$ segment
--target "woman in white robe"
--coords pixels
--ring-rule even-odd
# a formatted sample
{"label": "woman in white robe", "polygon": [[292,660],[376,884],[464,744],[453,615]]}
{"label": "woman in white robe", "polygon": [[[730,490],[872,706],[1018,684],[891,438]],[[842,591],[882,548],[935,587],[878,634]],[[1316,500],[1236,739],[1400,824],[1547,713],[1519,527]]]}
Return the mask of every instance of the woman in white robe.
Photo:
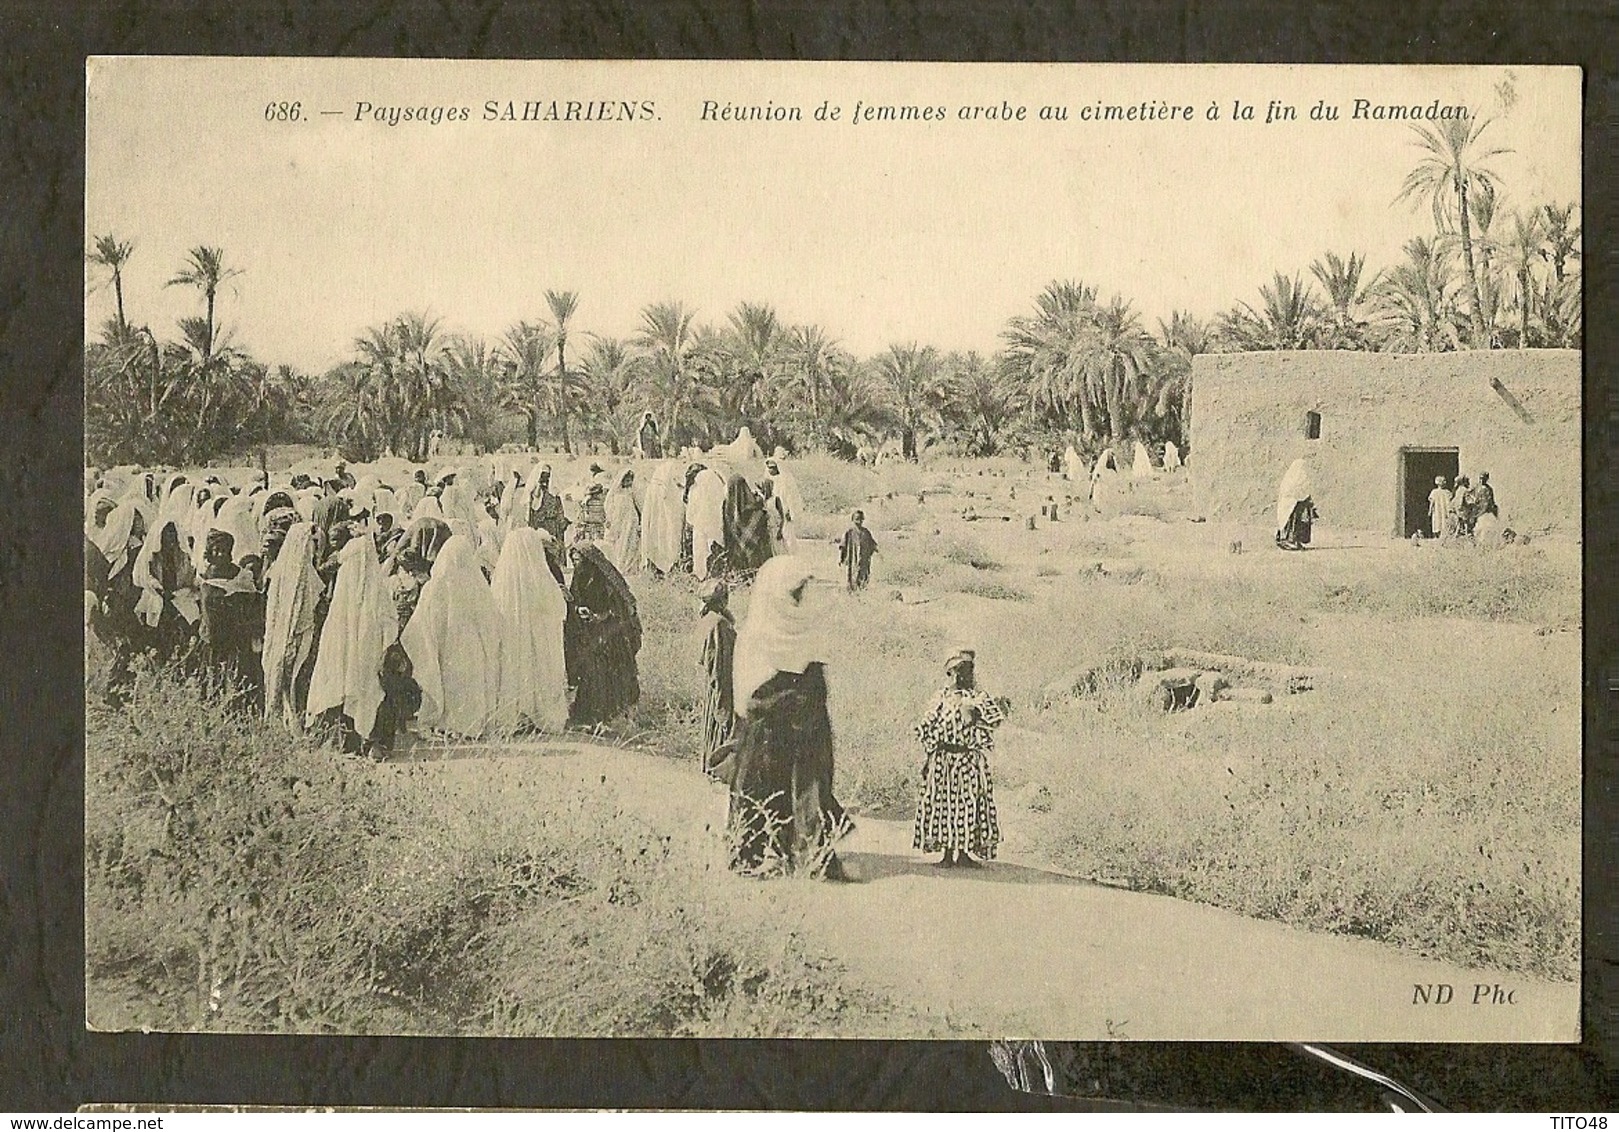
{"label": "woman in white robe", "polygon": [[712,547],[725,545],[724,507],[727,490],[727,476],[714,467],[706,467],[697,474],[689,491],[686,507],[686,515],[693,532],[692,551],[694,576],[699,580],[705,580],[709,574],[708,564]]}
{"label": "woman in white robe", "polygon": [[606,498],[605,509],[606,518],[603,550],[622,574],[639,573],[641,568],[641,536],[642,514],[634,496],[634,471],[627,469],[617,476],[616,483]]}
{"label": "woman in white robe", "polygon": [[349,719],[355,733],[363,739],[371,737],[384,693],[380,675],[383,655],[398,636],[398,622],[389,587],[372,540],[368,537],[353,537],[338,554],[339,567],[334,584],[330,606],[321,633],[306,705],[306,716],[311,722],[330,709],[339,708]]}
{"label": "woman in white robe", "polygon": [[648,484],[642,516],[641,543],[643,560],[663,575],[671,572],[679,561],[686,512],[683,477],[686,465],[679,461],[669,460],[657,465]]}
{"label": "woman in white robe", "polygon": [[502,731],[514,731],[525,724],[541,730],[556,732],[566,729],[569,709],[563,635],[567,612],[566,599],[550,570],[546,550],[549,534],[524,526],[508,533],[495,569],[491,593],[501,617],[499,709],[497,723]]}
{"label": "woman in white robe", "polygon": [[262,661],[266,720],[280,719],[294,734],[302,730],[303,714],[296,702],[296,680],[314,644],[315,612],[322,590],[322,581],[313,564],[314,527],[308,522],[294,524],[288,531],[268,576]]}
{"label": "woman in white robe", "polygon": [[782,541],[784,553],[792,553],[796,545],[796,530],[806,515],[804,500],[796,478],[790,470],[782,466],[779,457],[773,457],[765,463],[773,484],[773,495],[779,502],[782,515]]}
{"label": "woman in white robe", "polygon": [[423,697],[417,718],[420,726],[471,738],[482,736],[497,722],[500,691],[502,618],[479,566],[473,541],[465,535],[454,535],[439,552],[401,639]]}
{"label": "woman in white robe", "polygon": [[1164,468],[1169,471],[1179,470],[1182,463],[1178,446],[1172,441],[1166,441],[1164,455]]}
{"label": "woman in white robe", "polygon": [[1279,486],[1275,508],[1277,544],[1285,549],[1294,550],[1302,549],[1310,542],[1310,529],[1315,517],[1312,497],[1313,491],[1308,464],[1304,458],[1298,458],[1290,465]]}

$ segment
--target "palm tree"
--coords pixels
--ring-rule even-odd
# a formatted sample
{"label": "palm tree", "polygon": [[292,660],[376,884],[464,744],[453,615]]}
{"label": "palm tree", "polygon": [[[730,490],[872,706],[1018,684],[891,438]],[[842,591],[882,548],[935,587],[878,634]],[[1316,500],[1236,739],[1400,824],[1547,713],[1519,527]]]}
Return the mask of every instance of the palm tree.
{"label": "palm tree", "polygon": [[551,330],[543,324],[521,321],[506,330],[500,350],[506,364],[505,394],[507,403],[525,414],[529,446],[536,447],[539,443],[539,422],[547,410],[545,380],[548,358],[555,344],[555,338]]}
{"label": "palm tree", "polygon": [[1455,330],[1457,285],[1450,252],[1441,241],[1415,237],[1404,245],[1407,259],[1383,275],[1374,293],[1386,349],[1404,352],[1425,352],[1445,348],[1446,343],[1460,349],[1460,342]]}
{"label": "palm tree", "polygon": [[1087,375],[1086,364],[1096,320],[1096,289],[1073,281],[1053,281],[1036,298],[1034,315],[1013,316],[1001,336],[1006,345],[1001,356],[1002,371],[1022,388],[1029,404],[1068,424],[1077,412],[1081,433],[1087,441],[1097,437],[1096,420],[1104,410]]}
{"label": "palm tree", "polygon": [[1555,281],[1560,284],[1564,281],[1567,261],[1578,256],[1581,239],[1581,227],[1572,220],[1577,205],[1571,203],[1563,206],[1549,204],[1543,205],[1541,213],[1547,246],[1542,254],[1553,264]]}
{"label": "palm tree", "polygon": [[648,363],[650,389],[658,403],[660,419],[663,423],[668,443],[678,446],[683,413],[701,407],[704,391],[693,378],[691,363],[697,339],[693,326],[695,313],[677,300],[648,304],[641,312],[641,323],[631,342],[645,357]]}
{"label": "palm tree", "polygon": [[911,343],[906,345],[892,345],[872,363],[886,396],[887,403],[901,432],[902,456],[913,461],[918,455],[917,435],[937,414],[946,397],[946,388],[941,378],[940,359],[935,349]]}
{"label": "palm tree", "polygon": [[742,302],[729,317],[729,331],[725,345],[729,361],[726,385],[726,409],[741,420],[760,427],[762,441],[768,443],[769,439],[763,428],[768,425],[759,416],[763,400],[776,374],[783,332],[774,309],[767,304]]}
{"label": "palm tree", "polygon": [[94,264],[110,271],[116,300],[117,323],[120,328],[127,327],[122,286],[122,270],[133,254],[134,246],[132,242],[118,240],[111,234],[96,237],[93,251],[88,258]]}
{"label": "palm tree", "polygon": [[1084,365],[1090,383],[1098,388],[1109,419],[1109,444],[1117,444],[1124,439],[1147,385],[1152,361],[1152,339],[1143,329],[1130,303],[1115,295],[1107,306],[1097,308],[1094,318],[1095,326]]}
{"label": "palm tree", "polygon": [[822,418],[821,407],[826,396],[834,367],[844,361],[836,341],[820,325],[794,326],[788,335],[786,364],[791,383],[786,392],[793,401],[802,396],[807,415],[808,433],[812,444],[823,444],[826,437],[826,423]]}
{"label": "palm tree", "polygon": [[568,427],[570,378],[566,364],[566,344],[569,331],[568,323],[578,307],[578,296],[576,292],[547,290],[546,299],[554,321],[556,345],[558,356],[555,398],[564,453],[572,453]]}
{"label": "palm tree", "polygon": [[446,346],[439,332],[440,321],[423,313],[409,312],[367,330],[355,342],[360,381],[369,383],[366,403],[375,414],[386,447],[414,461],[424,460],[432,429],[449,427],[463,418],[463,408],[450,378]]}
{"label": "palm tree", "polygon": [[1297,276],[1290,279],[1277,271],[1270,285],[1261,285],[1262,310],[1243,302],[1219,317],[1218,335],[1226,347],[1237,350],[1297,350],[1311,348],[1316,345],[1323,310],[1312,289]]}
{"label": "palm tree", "polygon": [[1436,228],[1441,232],[1451,232],[1453,222],[1459,229],[1465,269],[1472,302],[1471,319],[1475,344],[1488,344],[1484,296],[1473,246],[1471,196],[1493,193],[1499,182],[1497,175],[1484,164],[1491,158],[1511,151],[1498,147],[1481,151],[1480,139],[1492,119],[1455,118],[1434,125],[1413,125],[1417,145],[1428,153],[1407,176],[1396,199],[1425,198],[1430,201]]}
{"label": "palm tree", "polygon": [[216,327],[215,312],[217,290],[221,284],[240,274],[240,269],[224,267],[222,248],[200,245],[189,250],[189,258],[180,270],[165,286],[181,285],[196,287],[204,296],[206,303],[205,334],[203,338],[203,354],[212,354]]}
{"label": "palm tree", "polygon": [[639,422],[639,400],[636,395],[640,369],[637,359],[621,339],[595,336],[582,365],[583,384],[586,391],[590,423],[606,436],[613,456],[633,449],[635,441],[633,434]]}
{"label": "palm tree", "polygon": [[1169,323],[1159,320],[1159,338],[1167,348],[1181,351],[1189,357],[1208,352],[1213,348],[1213,333],[1208,324],[1186,311],[1173,311]]}
{"label": "palm tree", "polygon": [[1529,322],[1531,306],[1535,296],[1533,265],[1544,257],[1547,240],[1541,221],[1541,213],[1519,209],[1514,214],[1510,235],[1504,247],[1508,268],[1514,281],[1519,316],[1518,346],[1525,349],[1529,344]]}
{"label": "palm tree", "polygon": [[460,407],[464,433],[473,443],[478,454],[499,448],[501,441],[502,412],[506,403],[502,386],[504,367],[498,351],[481,337],[463,335],[450,338],[444,354],[445,368],[455,398]]}
{"label": "palm tree", "polygon": [[1021,394],[1015,382],[1009,381],[1003,371],[988,363],[976,350],[963,353],[951,353],[945,357],[946,390],[945,415],[964,437],[970,454],[982,456],[996,455],[1003,435],[1021,409]]}
{"label": "palm tree", "polygon": [[1375,284],[1375,278],[1363,288],[1361,281],[1366,262],[1364,255],[1352,251],[1345,260],[1333,252],[1327,252],[1324,257],[1313,262],[1310,267],[1312,273],[1322,286],[1334,316],[1336,333],[1335,348],[1358,348],[1361,344],[1360,324],[1354,317],[1354,308],[1364,299],[1366,289]]}

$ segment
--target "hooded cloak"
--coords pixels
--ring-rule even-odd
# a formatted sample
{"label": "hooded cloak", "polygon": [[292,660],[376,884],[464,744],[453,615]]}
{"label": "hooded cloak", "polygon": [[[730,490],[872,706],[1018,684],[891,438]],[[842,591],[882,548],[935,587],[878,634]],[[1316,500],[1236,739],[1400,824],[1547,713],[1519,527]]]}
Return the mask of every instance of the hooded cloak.
{"label": "hooded cloak", "polygon": [[380,673],[383,655],[397,636],[398,626],[382,569],[370,538],[352,538],[337,556],[339,565],[330,605],[321,634],[305,712],[311,719],[332,708],[341,708],[361,736],[370,736],[383,695]]}
{"label": "hooded cloak", "polygon": [[497,720],[500,691],[502,618],[477,562],[476,550],[469,537],[453,536],[439,552],[401,641],[411,663],[423,697],[417,717],[422,727],[442,730],[468,737],[482,736]]}
{"label": "hooded cloak", "polygon": [[313,563],[313,527],[307,523],[298,523],[289,528],[268,577],[262,662],[266,720],[280,719],[294,733],[301,729],[303,713],[295,695],[296,679],[314,644],[315,610],[323,585]]}
{"label": "hooded cloak", "polygon": [[813,610],[803,591],[795,602],[792,591],[808,584],[813,575],[807,562],[797,556],[785,555],[772,558],[757,573],[746,618],[738,632],[734,662],[734,705],[738,715],[745,715],[752,694],[777,672],[803,673],[809,664],[826,659],[819,631],[820,615]]}
{"label": "hooded cloak", "polygon": [[569,711],[564,645],[564,626],[567,616],[567,601],[551,572],[546,551],[546,534],[526,527],[512,531],[505,540],[495,569],[491,592],[501,616],[499,723],[505,729],[515,728],[524,720],[543,730],[560,731],[566,727]]}

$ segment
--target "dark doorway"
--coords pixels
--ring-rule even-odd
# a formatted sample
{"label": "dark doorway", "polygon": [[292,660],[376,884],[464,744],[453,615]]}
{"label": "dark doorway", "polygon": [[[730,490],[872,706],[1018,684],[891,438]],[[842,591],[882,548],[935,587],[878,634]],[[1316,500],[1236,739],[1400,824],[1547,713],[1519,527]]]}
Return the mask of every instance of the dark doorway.
{"label": "dark doorway", "polygon": [[1434,488],[1436,477],[1445,477],[1447,487],[1454,488],[1460,465],[1458,448],[1401,448],[1399,456],[1400,499],[1397,532],[1401,538],[1408,538],[1419,531],[1426,537],[1435,537],[1429,524],[1428,497]]}

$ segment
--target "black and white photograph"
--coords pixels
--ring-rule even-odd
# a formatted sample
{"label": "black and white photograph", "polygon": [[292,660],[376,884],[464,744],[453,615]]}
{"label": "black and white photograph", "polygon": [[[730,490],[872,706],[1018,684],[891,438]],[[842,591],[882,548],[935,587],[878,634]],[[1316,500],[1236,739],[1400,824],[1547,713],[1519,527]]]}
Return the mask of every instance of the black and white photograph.
{"label": "black and white photograph", "polygon": [[85,1025],[99,1031],[489,1036],[1547,1043],[1579,1040],[1581,937],[1581,74],[1577,67],[520,61],[101,56],[86,63],[84,418]]}

